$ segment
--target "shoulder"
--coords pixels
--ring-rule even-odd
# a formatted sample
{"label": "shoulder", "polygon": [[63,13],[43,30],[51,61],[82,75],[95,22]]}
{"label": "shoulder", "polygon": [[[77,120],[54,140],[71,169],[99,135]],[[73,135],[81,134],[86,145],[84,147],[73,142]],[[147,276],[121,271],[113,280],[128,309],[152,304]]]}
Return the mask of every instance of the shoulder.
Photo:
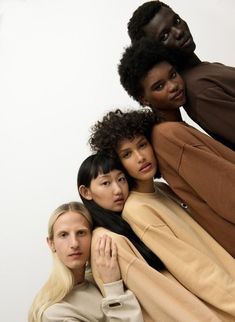
{"label": "shoulder", "polygon": [[112,232],[112,231],[102,227],[97,227],[99,228],[95,228],[92,233],[92,244],[96,243],[98,239],[104,235],[108,235],[109,236],[113,239],[115,240],[116,239],[120,236],[119,234]]}
{"label": "shoulder", "polygon": [[93,231],[92,240],[91,254],[93,255],[95,251],[95,246],[97,242],[97,240],[105,234],[111,237],[117,244],[118,245],[128,242],[128,239],[124,236],[113,232],[109,230],[102,227],[98,227]]}
{"label": "shoulder", "polygon": [[192,68],[190,68],[182,72],[182,76],[186,83],[187,91],[192,90],[190,91],[195,91],[195,88],[192,88],[192,85],[197,85],[201,90],[200,83],[202,87],[206,85],[204,84],[211,84],[215,83],[219,81],[230,79],[234,79],[235,72],[235,68],[230,66],[226,66],[226,65],[219,63],[215,63],[203,62]]}
{"label": "shoulder", "polygon": [[64,322],[68,315],[68,314],[70,311],[68,303],[63,302],[59,302],[52,305],[45,310],[42,317],[42,322],[55,322],[53,321],[60,322]]}

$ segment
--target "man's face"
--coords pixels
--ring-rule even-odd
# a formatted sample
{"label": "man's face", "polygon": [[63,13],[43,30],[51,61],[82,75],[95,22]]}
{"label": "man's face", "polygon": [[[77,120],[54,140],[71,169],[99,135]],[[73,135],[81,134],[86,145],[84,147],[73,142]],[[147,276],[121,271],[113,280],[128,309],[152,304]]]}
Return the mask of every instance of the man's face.
{"label": "man's face", "polygon": [[168,48],[176,51],[182,53],[180,54],[189,55],[193,53],[196,47],[189,29],[185,21],[180,18],[175,12],[168,8],[162,7],[159,11],[147,25],[143,28],[145,33],[146,37],[150,39],[153,39],[162,44]]}

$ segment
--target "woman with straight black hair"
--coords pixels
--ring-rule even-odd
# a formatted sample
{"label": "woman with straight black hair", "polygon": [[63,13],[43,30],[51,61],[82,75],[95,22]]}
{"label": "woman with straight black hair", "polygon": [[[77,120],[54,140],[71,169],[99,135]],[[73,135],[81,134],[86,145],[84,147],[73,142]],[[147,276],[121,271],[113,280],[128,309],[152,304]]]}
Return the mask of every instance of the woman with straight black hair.
{"label": "woman with straight black hair", "polygon": [[128,176],[120,162],[118,160],[101,153],[91,155],[84,160],[79,169],[77,179],[77,184],[80,196],[84,204],[92,216],[94,228],[99,227],[103,227],[116,233],[127,237],[138,250],[150,266],[151,266],[155,269],[160,270],[164,269],[164,265],[160,259],[145,245],[133,231],[129,224],[120,216],[126,199],[129,193],[127,193],[120,208],[120,210],[116,211],[102,207],[102,201],[100,205],[92,199],[87,199],[85,194],[91,186],[92,180],[98,179],[99,175],[107,174],[113,171],[119,171],[128,181],[126,181],[126,187],[129,192],[128,183],[132,187],[134,183],[133,179]]}
{"label": "woman with straight black hair", "polygon": [[[214,313],[206,305],[174,278],[161,261],[140,239],[125,220],[121,216],[124,205],[129,193],[128,183],[129,179],[119,161],[109,156],[104,152],[99,152],[90,156],[82,163],[78,172],[77,181],[78,189],[81,199],[92,216],[94,228],[92,239],[91,254],[91,265],[94,278],[102,293],[104,294],[101,279],[96,268],[94,257],[96,241],[104,234],[110,236],[115,242],[117,246],[118,256],[118,260],[124,285],[134,293],[140,304],[145,322],[161,321],[168,322],[177,322],[175,321],[188,322],[210,321],[216,322],[220,321]],[[135,182],[130,181],[131,189]]]}

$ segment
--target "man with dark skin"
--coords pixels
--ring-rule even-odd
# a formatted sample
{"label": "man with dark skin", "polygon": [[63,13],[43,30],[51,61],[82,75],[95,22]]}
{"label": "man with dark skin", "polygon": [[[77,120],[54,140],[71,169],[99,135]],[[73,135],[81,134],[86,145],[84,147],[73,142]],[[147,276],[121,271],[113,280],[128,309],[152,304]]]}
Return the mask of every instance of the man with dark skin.
{"label": "man with dark skin", "polygon": [[181,67],[180,71],[186,83],[187,101],[184,108],[190,117],[198,124],[210,135],[222,143],[234,150],[235,150],[235,89],[234,85],[235,77],[235,68],[216,63],[202,62],[194,52],[196,47],[192,36],[186,22],[167,5],[159,1],[150,1],[143,4],[135,10],[128,24],[128,33],[133,43],[144,37],[158,42],[171,50]]}

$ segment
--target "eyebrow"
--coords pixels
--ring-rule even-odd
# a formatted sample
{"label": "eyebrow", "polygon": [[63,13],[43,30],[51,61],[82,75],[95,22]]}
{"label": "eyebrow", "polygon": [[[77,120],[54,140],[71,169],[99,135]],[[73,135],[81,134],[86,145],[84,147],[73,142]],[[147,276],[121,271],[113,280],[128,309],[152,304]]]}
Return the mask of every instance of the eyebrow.
{"label": "eyebrow", "polygon": [[163,25],[162,28],[159,27],[156,33],[157,37],[159,37],[167,31],[168,31],[171,26],[173,25],[176,18],[180,18],[181,19],[179,15],[173,12],[172,11],[170,18],[169,16],[169,20],[171,23],[170,27],[169,25]]}
{"label": "eyebrow", "polygon": [[[154,89],[156,86],[161,84],[163,80],[164,81],[165,80],[161,79],[157,81],[152,84],[151,83],[150,89],[153,90],[154,90]],[[175,71],[176,71],[174,66],[172,66],[171,63],[166,60],[166,62],[170,64],[171,66],[170,65],[170,69],[168,71],[168,75]]]}
{"label": "eyebrow", "polygon": [[123,173],[123,171],[118,169],[115,169],[111,170],[107,173],[105,173],[99,174],[97,178],[103,179],[101,178],[109,177],[110,176],[110,172],[114,171],[114,170],[118,171],[117,175],[119,175]]}
{"label": "eyebrow", "polygon": [[[139,144],[141,141],[146,140],[148,139],[143,135],[139,135],[137,136],[138,138],[136,143]],[[130,150],[129,146],[128,148],[123,149],[119,149],[118,153],[121,153],[126,152]]]}
{"label": "eyebrow", "polygon": [[[68,229],[66,228],[62,229],[61,229],[55,232],[55,235],[58,235],[62,233],[67,233],[68,231]],[[82,227],[76,230],[79,231],[85,231],[89,230],[89,228],[84,226],[85,227]]]}

